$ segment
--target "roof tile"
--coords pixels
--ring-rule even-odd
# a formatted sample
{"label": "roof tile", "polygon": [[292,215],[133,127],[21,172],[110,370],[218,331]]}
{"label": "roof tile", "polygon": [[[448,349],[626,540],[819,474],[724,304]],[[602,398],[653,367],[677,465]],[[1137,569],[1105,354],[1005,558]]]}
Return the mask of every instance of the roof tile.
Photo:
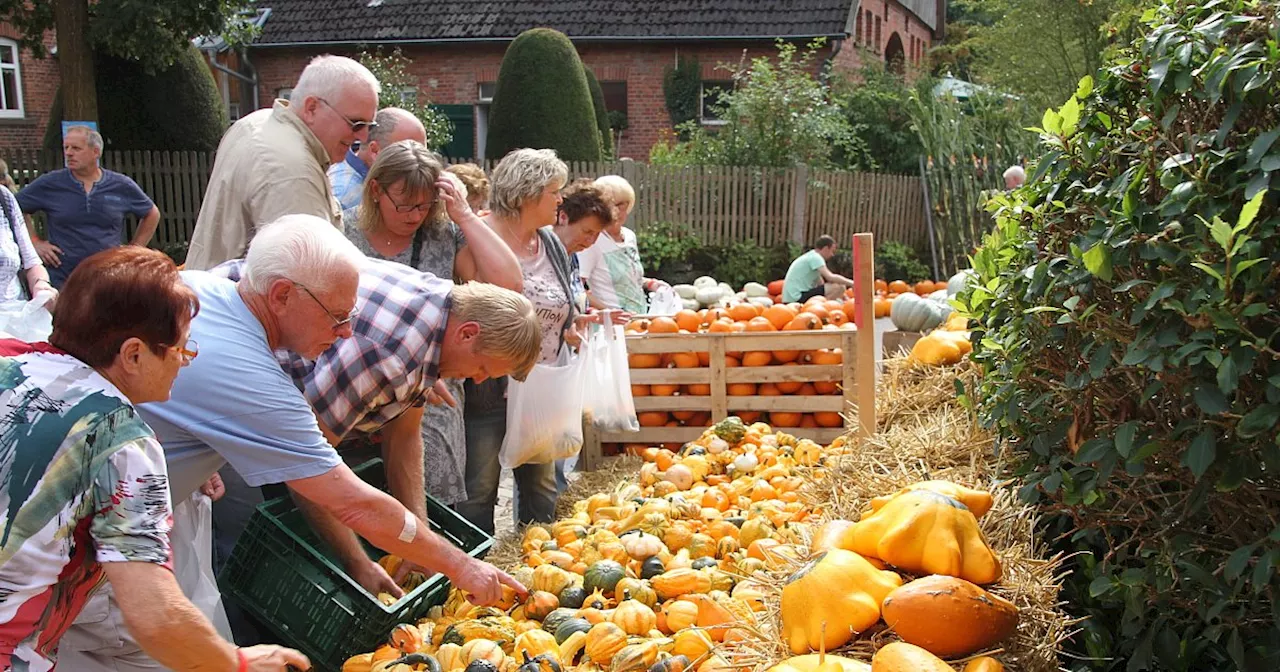
{"label": "roof tile", "polygon": [[386,40],[487,39],[509,39],[532,27],[552,27],[576,39],[638,38],[681,39],[712,37],[746,37],[769,38],[843,34],[853,0],[656,0],[628,2],[617,0],[386,0],[369,7],[369,0],[259,0],[258,7],[270,7],[271,13],[256,43],[262,45],[377,42]]}

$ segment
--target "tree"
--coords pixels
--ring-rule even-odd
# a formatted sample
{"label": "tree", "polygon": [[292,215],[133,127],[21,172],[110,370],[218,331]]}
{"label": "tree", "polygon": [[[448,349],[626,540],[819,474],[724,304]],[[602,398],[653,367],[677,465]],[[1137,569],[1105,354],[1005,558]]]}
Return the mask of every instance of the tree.
{"label": "tree", "polygon": [[[209,69],[198,49],[189,44],[172,66],[150,73],[135,61],[102,54],[95,56],[93,67],[99,75],[96,96],[99,108],[99,127],[110,150],[168,150],[215,151],[228,122],[225,109]],[[43,147],[56,153],[61,150],[61,121],[75,118],[64,115],[61,89],[52,107]]]}
{"label": "tree", "polygon": [[590,93],[597,127],[601,136],[601,156],[607,158],[613,156],[614,150],[610,118],[605,106],[603,91],[597,79],[592,71],[584,65],[584,73],[586,77]]}
{"label": "tree", "polygon": [[1125,36],[1113,26],[1131,25],[1141,6],[1153,4],[1151,0],[1093,0],[1087,1],[1041,0],[956,0],[965,19],[961,24],[963,33],[969,37],[959,44],[952,42],[939,56],[960,54],[973,60],[971,67],[973,80],[1028,98],[1039,110],[1058,102],[1070,94],[1081,77],[1096,71],[1118,39]]}
{"label": "tree", "polygon": [[38,57],[44,57],[43,36],[47,30],[56,30],[59,68],[66,117],[77,120],[98,120],[94,64],[95,50],[108,55],[138,61],[149,73],[169,67],[182,55],[196,36],[222,33],[235,15],[251,8],[251,0],[36,0],[0,0],[0,20],[18,29],[20,44]]}
{"label": "tree", "polygon": [[546,27],[527,30],[512,41],[503,58],[492,103],[485,157],[496,161],[514,148],[553,148],[564,161],[599,161],[601,142],[584,68],[574,46],[564,34]]}
{"label": "tree", "polygon": [[[869,60],[854,77],[838,77],[833,79],[833,87],[849,122],[857,130],[857,134],[866,147],[866,153],[856,154],[848,159],[837,157],[836,162],[852,169],[885,171],[895,173],[914,174],[918,173],[918,158],[923,152],[918,134],[913,128],[909,110],[912,88],[902,77],[892,72],[877,60]],[[932,84],[926,79],[921,79],[923,87]]]}
{"label": "tree", "polygon": [[436,151],[452,142],[454,127],[446,115],[431,106],[417,78],[409,70],[412,60],[404,56],[398,46],[388,55],[384,55],[380,48],[371,53],[367,51],[361,52],[358,60],[375,75],[381,85],[378,107],[398,107],[411,113],[422,122],[426,130],[427,145]]}
{"label": "tree", "polygon": [[800,54],[794,44],[779,41],[777,58],[759,57],[732,72],[733,90],[722,92],[715,109],[725,124],[713,130],[700,126],[696,119],[686,122],[676,129],[688,135],[689,141],[672,144],[659,143],[651,152],[651,162],[670,163],[788,167],[802,164],[825,167],[833,165],[832,156],[838,151],[850,161],[870,161],[865,156],[865,147],[846,118],[830,89],[808,71],[823,41],[817,40]]}

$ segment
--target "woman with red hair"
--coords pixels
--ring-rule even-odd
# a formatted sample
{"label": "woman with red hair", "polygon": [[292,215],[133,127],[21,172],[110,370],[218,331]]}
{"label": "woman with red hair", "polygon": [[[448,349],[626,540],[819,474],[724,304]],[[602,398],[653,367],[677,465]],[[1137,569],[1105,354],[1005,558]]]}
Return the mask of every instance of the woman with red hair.
{"label": "woman with red hair", "polygon": [[205,617],[183,595],[172,573],[168,533],[172,519],[164,452],[134,406],[139,403],[166,400],[180,368],[196,356],[198,346],[187,338],[189,324],[199,307],[195,293],[182,283],[173,262],[162,253],[132,245],[99,252],[80,263],[65,283],[48,344],[0,339],[0,669],[52,670],[59,640],[104,576],[113,584],[128,629],[147,652],[173,670],[283,670],[287,663],[306,669],[308,660],[298,652],[271,646],[240,649],[220,638]]}

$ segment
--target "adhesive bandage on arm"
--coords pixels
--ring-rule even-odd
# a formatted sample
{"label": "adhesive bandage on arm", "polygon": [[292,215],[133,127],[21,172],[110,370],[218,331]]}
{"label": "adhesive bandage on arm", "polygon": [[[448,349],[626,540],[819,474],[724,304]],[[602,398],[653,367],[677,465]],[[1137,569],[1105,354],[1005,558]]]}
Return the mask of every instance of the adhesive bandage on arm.
{"label": "adhesive bandage on arm", "polygon": [[404,522],[403,527],[398,537],[399,541],[406,543],[410,543],[416,538],[417,530],[417,521],[416,516],[407,509],[404,509]]}

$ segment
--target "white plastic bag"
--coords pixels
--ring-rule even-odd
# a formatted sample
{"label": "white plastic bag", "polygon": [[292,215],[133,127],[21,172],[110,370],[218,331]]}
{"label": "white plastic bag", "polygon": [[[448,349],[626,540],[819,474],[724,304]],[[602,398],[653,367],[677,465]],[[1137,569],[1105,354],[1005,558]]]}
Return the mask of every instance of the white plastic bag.
{"label": "white plastic bag", "polygon": [[602,432],[634,432],[640,430],[631,390],[627,353],[623,328],[612,323],[609,314],[605,313],[602,328],[593,329],[585,349],[587,365],[583,410],[585,418]]}
{"label": "white plastic bag", "polygon": [[656,316],[672,316],[683,308],[683,304],[674,289],[667,285],[662,285],[650,294],[649,304],[647,315]]}
{"label": "white plastic bag", "polygon": [[0,303],[0,334],[27,342],[46,341],[52,332],[52,317],[45,305],[54,296],[48,292],[38,292],[33,299],[24,302],[14,301]]}
{"label": "white plastic bag", "polygon": [[582,446],[583,375],[585,371],[585,356],[571,353],[571,349],[563,345],[556,365],[536,364],[524,382],[509,380],[507,391],[506,431],[499,455],[500,467],[507,469],[528,463],[546,463],[576,455]]}
{"label": "white plastic bag", "polygon": [[175,504],[173,511],[173,527],[169,534],[175,577],[187,598],[209,619],[223,639],[230,641],[232,636],[212,567],[213,543],[212,536],[211,499],[198,490],[187,499]]}

